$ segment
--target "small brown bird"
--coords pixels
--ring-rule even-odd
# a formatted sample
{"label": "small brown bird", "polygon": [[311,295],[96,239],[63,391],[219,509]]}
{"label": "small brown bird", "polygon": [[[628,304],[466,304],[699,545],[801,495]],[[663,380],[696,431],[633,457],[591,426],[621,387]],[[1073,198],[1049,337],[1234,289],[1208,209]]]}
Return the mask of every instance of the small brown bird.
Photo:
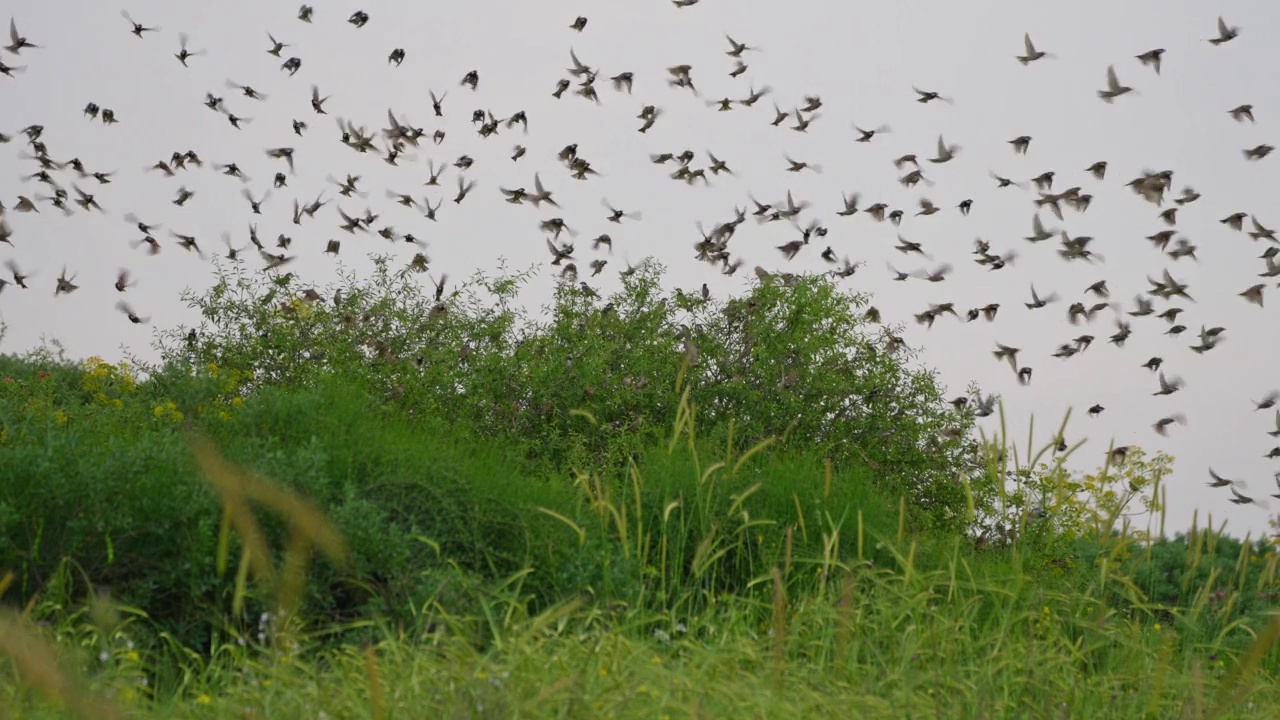
{"label": "small brown bird", "polygon": [[68,277],[65,265],[60,275],[56,280],[55,297],[62,294],[68,294],[79,289],[79,286],[73,283],[75,275]]}
{"label": "small brown bird", "polygon": [[38,49],[42,46],[35,45],[27,38],[19,34],[16,25],[15,20],[11,18],[9,33],[11,44],[3,48],[16,55],[24,48]]}
{"label": "small brown bird", "polygon": [[1256,501],[1251,497],[1245,496],[1235,489],[1235,487],[1231,487],[1230,490],[1234,497],[1230,500],[1232,503],[1241,505],[1254,503]]}
{"label": "small brown bird", "polygon": [[150,317],[139,317],[136,313],[125,301],[121,300],[115,306],[116,309],[125,315],[133,324],[145,324],[149,322]]}
{"label": "small brown bird", "polygon": [[146,27],[134,20],[130,15],[127,10],[122,10],[121,13],[122,17],[128,21],[132,26],[131,33],[140,38],[142,38],[144,32],[150,32],[159,31],[160,27]]}
{"label": "small brown bird", "polygon": [[1243,231],[1243,222],[1250,214],[1243,212],[1238,212],[1224,218],[1219,221],[1223,224],[1227,225],[1233,229],[1239,231]]}
{"label": "small brown bird", "polygon": [[1247,301],[1260,307],[1264,307],[1263,300],[1263,291],[1267,285],[1263,284],[1256,284],[1238,294]]}
{"label": "small brown bird", "polygon": [[1274,408],[1280,400],[1280,391],[1271,391],[1260,401],[1254,401],[1256,411]]}
{"label": "small brown bird", "polygon": [[1167,431],[1169,426],[1175,423],[1185,425],[1187,420],[1183,414],[1176,414],[1162,418],[1153,424],[1153,428],[1158,435],[1167,436]]}
{"label": "small brown bird", "polygon": [[1264,143],[1251,148],[1245,149],[1241,152],[1247,160],[1254,161],[1260,160],[1264,158],[1274,151],[1275,147]]}
{"label": "small brown bird", "polygon": [[192,57],[203,55],[207,52],[203,50],[193,52],[188,50],[189,36],[185,33],[180,33],[178,37],[180,46],[180,51],[175,56],[184,67],[188,67],[187,60]]}
{"label": "small brown bird", "polygon": [[634,73],[630,72],[623,72],[610,78],[612,84],[615,90],[620,91],[624,90],[631,95],[634,79]]}
{"label": "small brown bird", "polygon": [[1232,118],[1238,122],[1242,122],[1247,119],[1250,123],[1255,122],[1252,104],[1242,104],[1228,111]]}
{"label": "small brown bird", "polygon": [[1164,48],[1156,48],[1135,56],[1142,64],[1152,66],[1156,74],[1160,74],[1161,65],[1163,56],[1166,51]]}
{"label": "small brown bird", "polygon": [[784,157],[789,166],[786,171],[793,172],[799,172],[808,169],[817,173],[821,173],[821,166],[802,161],[796,161],[789,156],[784,154]]}
{"label": "small brown bird", "polygon": [[1212,481],[1206,484],[1210,487],[1225,487],[1237,485],[1243,485],[1242,481],[1229,479],[1223,477],[1218,474],[1210,467],[1209,472]]}
{"label": "small brown bird", "polygon": [[1109,463],[1113,465],[1123,465],[1127,459],[1128,453],[1132,450],[1134,446],[1120,446],[1109,451],[1108,456]]}
{"label": "small brown bird", "polygon": [[1248,232],[1249,236],[1255,241],[1265,239],[1275,242],[1277,241],[1275,230],[1267,228],[1260,223],[1254,216],[1250,215],[1249,218],[1254,229]]}
{"label": "small brown bird", "polygon": [[953,159],[960,150],[960,146],[956,145],[947,145],[944,140],[943,136],[939,135],[937,142],[937,156],[928,161],[935,163],[944,163]]}
{"label": "small brown bird", "polygon": [[1037,309],[1045,307],[1049,303],[1057,301],[1059,297],[1057,293],[1052,293],[1044,298],[1041,298],[1037,293],[1033,284],[1030,289],[1033,302],[1025,304],[1028,309]]}
{"label": "small brown bird", "polygon": [[724,53],[730,57],[739,58],[744,52],[758,50],[758,48],[749,47],[744,43],[740,43],[734,40],[733,38],[726,34],[725,36],[732,48]]}
{"label": "small brown bird", "polygon": [[606,220],[620,225],[622,217],[634,220],[639,220],[643,217],[639,211],[629,212],[625,212],[613,207],[606,198],[602,198],[602,205],[609,210],[609,215]]}
{"label": "small brown bird", "polygon": [[1108,66],[1107,71],[1107,89],[1097,91],[1100,98],[1110,104],[1117,97],[1133,92],[1133,88],[1120,84],[1113,66]]}
{"label": "small brown bird", "polygon": [[925,104],[934,100],[940,100],[949,104],[953,104],[952,100],[943,96],[936,92],[932,91],[924,91],[914,86],[912,88],[917,95],[917,103]]}
{"label": "small brown bird", "polygon": [[1227,26],[1222,16],[1218,16],[1217,23],[1218,36],[1207,41],[1214,46],[1218,46],[1231,40],[1237,37],[1240,29],[1233,26],[1231,27]]}
{"label": "small brown bird", "polygon": [[947,275],[951,272],[952,268],[951,264],[944,264],[931,271],[922,270],[918,271],[912,276],[935,283],[944,281]]}
{"label": "small brown bird", "polygon": [[891,128],[887,125],[881,125],[880,127],[870,130],[866,130],[859,127],[855,124],[853,128],[860,136],[854,141],[864,143],[870,142],[875,135],[891,132]]}
{"label": "small brown bird", "polygon": [[460,204],[470,191],[475,187],[476,183],[474,180],[467,182],[462,175],[459,175],[458,180],[458,193],[454,199],[455,204]]}
{"label": "small brown bird", "polygon": [[1160,386],[1160,390],[1152,394],[1155,396],[1170,395],[1183,388],[1185,384],[1182,379],[1176,377],[1171,380],[1167,379],[1164,373],[1160,372],[1158,376],[1158,381]]}
{"label": "small brown bird", "polygon": [[1036,49],[1028,33],[1024,33],[1024,46],[1025,54],[1016,58],[1024,67],[1035,61],[1047,57],[1054,57],[1050,54]]}
{"label": "small brown bird", "polygon": [[997,188],[1003,188],[1013,186],[1024,187],[1022,183],[1015,182],[1011,179],[1001,176],[993,172],[989,172],[990,176],[998,182]]}

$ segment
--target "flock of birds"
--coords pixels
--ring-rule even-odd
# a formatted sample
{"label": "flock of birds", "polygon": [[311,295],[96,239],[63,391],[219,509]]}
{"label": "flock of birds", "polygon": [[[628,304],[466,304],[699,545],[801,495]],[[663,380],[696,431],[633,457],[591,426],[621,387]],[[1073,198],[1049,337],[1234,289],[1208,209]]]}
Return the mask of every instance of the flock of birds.
{"label": "flock of birds", "polygon": [[[279,211],[266,207],[275,193],[289,193],[299,147],[317,132],[326,143],[341,143],[358,161],[395,167],[401,176],[427,189],[416,193],[386,186],[377,194],[433,222],[442,214],[459,213],[472,192],[496,192],[510,205],[528,205],[544,213],[538,223],[554,273],[593,292],[588,280],[603,273],[613,253],[614,237],[604,231],[582,244],[541,171],[533,171],[530,186],[478,188],[470,154],[446,162],[417,162],[419,153],[443,152],[450,138],[443,119],[462,113],[480,138],[512,134],[517,140],[507,156],[513,164],[526,158],[530,119],[523,109],[501,118],[488,109],[456,110],[481,84],[481,71],[472,68],[445,90],[429,90],[432,130],[390,110],[374,129],[329,113],[333,98],[314,83],[291,104],[291,125],[262,131],[274,138],[262,152],[277,165],[268,187],[255,194],[249,176],[236,162],[208,162],[192,149],[179,149],[144,168],[172,182],[170,203],[180,210],[197,194],[182,180],[192,172],[217,173],[240,181],[248,221],[247,244],[239,246],[226,231],[217,254],[233,262],[259,259],[265,272],[289,266],[299,251],[339,255],[345,238],[367,235],[410,246],[406,271],[430,273],[425,240],[397,229],[370,206],[362,174],[328,175],[331,191],[292,199],[290,208]],[[78,157],[62,157],[42,125],[32,124],[10,133],[0,132],[0,143],[22,144],[21,158],[32,165],[20,178],[34,189],[13,199],[0,198],[0,242],[16,248],[25,240],[12,214],[110,213],[99,200],[112,193],[115,172],[92,168]],[[721,274],[732,276],[749,263],[731,243],[748,221],[792,227],[795,238],[775,247],[782,267],[802,253],[817,252],[835,277],[850,278],[866,265],[822,246],[830,228],[812,212],[815,205],[788,192],[782,200],[766,203],[749,194],[729,217],[699,228],[692,256]],[[1071,326],[1090,325],[1104,312],[1114,312],[1114,331],[1105,340],[1121,349],[1138,323],[1165,322],[1164,335],[1195,337],[1184,349],[1200,355],[1214,350],[1226,336],[1224,326],[1191,328],[1179,322],[1185,303],[1195,303],[1189,284],[1167,268],[1147,277],[1150,287],[1127,307],[1112,299],[1107,278],[1091,284],[1066,306],[1065,318]],[[1085,184],[1062,188],[1053,170],[1022,180],[989,173],[997,188],[1032,191],[1027,249],[1051,242],[1063,263],[1100,263],[1093,238],[1046,224],[1088,211],[1096,193],[1109,185],[1108,162],[1100,159],[1083,168]],[[1146,239],[1170,261],[1197,260],[1198,247],[1178,231],[1182,215],[1198,211],[1201,194],[1187,185],[1175,194],[1174,170],[1147,170],[1123,183],[1137,198],[1157,208],[1161,228]],[[759,122],[803,134],[822,118],[823,98],[810,94],[789,108],[774,102],[772,87],[750,84],[741,97],[704,98],[698,88],[703,69],[680,63],[668,68],[664,83],[676,92],[689,92],[716,113],[750,109],[768,97],[774,113]],[[962,199],[951,209],[920,195],[915,209],[866,202],[860,193],[845,193],[833,213],[845,222],[859,214],[892,227],[903,259],[933,260],[921,244],[904,238],[899,227],[913,218],[951,212],[967,217],[975,200]],[[552,98],[568,102],[573,96],[599,105],[605,93],[630,97],[639,78],[632,70],[606,74],[569,48],[566,74],[547,86]],[[1253,214],[1239,210],[1219,219],[1224,227],[1264,243],[1256,274],[1238,294],[1240,303],[1262,307],[1271,283],[1280,277],[1280,239]],[[250,85],[227,80],[225,90],[204,92],[203,106],[225,119],[228,133],[255,129],[253,106],[271,99]],[[677,183],[708,185],[721,174],[735,174],[725,158],[685,151],[652,153],[648,159]],[[130,246],[153,256],[169,245],[205,258],[208,242],[124,211],[118,217],[139,232]],[[932,155],[907,152],[892,161],[903,188],[934,187],[934,169],[961,157],[961,148],[939,135]],[[1132,69],[1108,67],[1097,97],[1107,104],[1137,101],[1119,76],[1140,71],[1161,74],[1165,48],[1136,52]],[[28,62],[39,62],[43,41],[25,36],[15,18],[0,56],[0,74],[18,82]],[[997,302],[966,309],[945,301],[911,314],[925,328],[948,315],[961,322],[995,321],[1003,305]],[[989,273],[1011,269],[1020,253],[978,239],[971,260]],[[577,144],[567,144],[555,154],[569,179],[587,181],[601,173]],[[292,45],[267,32],[263,52],[290,78],[305,67]],[[992,352],[1022,386],[1032,383],[1033,369],[1021,348],[998,343]],[[1140,365],[1150,371],[1154,397],[1174,395],[1186,386],[1157,355]],[[946,281],[956,268],[945,262],[905,271],[889,264],[892,280],[935,284]],[[288,220],[300,236],[310,225],[328,239],[296,242],[286,231],[271,239],[258,231],[268,212]],[[749,54],[760,50],[726,35],[727,76],[737,79],[748,72]],[[0,288],[5,294],[42,289],[11,255]],[[207,61],[186,34],[178,34],[167,61],[187,68]],[[1248,487],[1209,468],[1209,486],[1230,490],[1234,504],[1266,504],[1242,491]],[[642,220],[640,209],[617,207],[602,197],[600,220],[618,226]],[[1083,331],[1051,353],[1063,361],[1088,350],[1098,337]],[[633,131],[645,134],[665,118],[661,106],[641,104]],[[160,28],[141,23],[122,10],[125,31],[146,42],[159,43]],[[1280,391],[1270,391],[1255,402],[1256,410],[1275,412],[1270,438],[1280,438]],[[1024,35],[1022,54],[1009,58],[1026,67],[1054,57]],[[1021,303],[1028,311],[1043,312],[1062,297],[1031,288]],[[970,405],[981,418],[994,413],[995,395],[955,398],[957,409]],[[892,128],[851,126],[853,143],[882,143]],[[120,123],[115,110],[90,101],[82,111],[89,122]],[[57,297],[78,291],[77,276],[65,267],[49,288]],[[1220,18],[1208,45],[1219,47],[1236,40],[1241,32]],[[822,172],[820,165],[784,154],[786,173]],[[918,104],[955,102],[937,90],[912,87]],[[792,273],[751,263],[761,281],[790,281]],[[1252,104],[1221,109],[1237,123],[1255,123]],[[1172,411],[1152,423],[1162,437],[1187,417]],[[1276,148],[1263,143],[1241,150],[1245,162],[1262,161]],[[134,325],[150,321],[122,298],[115,307]],[[122,296],[135,284],[133,271],[120,269],[113,286]],[[1007,141],[1013,153],[1026,156],[1034,138],[1024,134]],[[438,309],[443,313],[446,276],[431,274]],[[295,16],[303,25],[328,21],[304,4]],[[345,19],[357,31],[370,22],[369,13],[358,10]],[[397,46],[386,57],[387,65],[400,66],[409,53]],[[1109,450],[1111,462],[1123,464],[1130,445]],[[579,16],[566,26],[575,33],[586,32],[589,20]],[[886,327],[890,347],[903,345],[902,338]],[[867,320],[882,323],[880,309],[868,307]],[[310,302],[331,302],[312,289],[304,297]],[[706,283],[687,300],[711,297]],[[672,0],[677,9],[692,7],[699,0]],[[1107,409],[1096,403],[1087,412],[1094,418]],[[1280,444],[1265,456],[1280,460]]]}

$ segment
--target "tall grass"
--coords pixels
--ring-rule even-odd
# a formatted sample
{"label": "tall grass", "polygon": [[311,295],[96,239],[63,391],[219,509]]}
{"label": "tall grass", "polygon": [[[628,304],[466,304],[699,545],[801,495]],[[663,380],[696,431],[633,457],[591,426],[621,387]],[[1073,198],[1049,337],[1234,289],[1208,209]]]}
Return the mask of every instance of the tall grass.
{"label": "tall grass", "polygon": [[[318,545],[331,572],[341,573],[355,547],[297,488],[325,497],[330,470],[346,466],[349,478],[375,477],[380,453],[384,464],[443,429],[368,418],[360,428],[343,419],[342,386],[322,384],[288,398],[266,391],[246,404],[242,421],[263,431],[250,443],[231,424],[190,444],[180,425],[172,425],[171,442],[185,447],[208,493],[209,561],[231,590],[225,619],[204,646],[185,646],[136,609],[100,600],[81,606],[66,570],[0,627],[9,676],[6,704],[27,717],[56,716],[60,706],[82,717],[224,717],[230,714],[373,716],[650,717],[848,713],[869,717],[1274,717],[1280,706],[1274,690],[1280,622],[1275,615],[1241,614],[1232,599],[1276,586],[1274,553],[1260,573],[1248,542],[1226,566],[1217,561],[1225,539],[1218,528],[1196,528],[1189,537],[1178,605],[1151,604],[1138,571],[1155,563],[1161,546],[1101,509],[1082,534],[1094,547],[1092,566],[1056,573],[1036,569],[1031,517],[1003,542],[976,549],[972,537],[917,534],[908,529],[905,497],[879,498],[865,474],[845,472],[826,459],[787,450],[778,436],[713,447],[699,441],[696,406],[683,389],[670,433],[615,476],[580,469],[558,494],[525,493],[508,511],[531,520],[562,551],[544,557],[601,564],[583,585],[540,579],[550,569],[531,563],[486,582],[450,558],[443,541],[423,536],[418,550],[456,571],[398,619],[381,612],[360,622],[362,641],[322,615],[295,615],[303,570]],[[478,485],[473,501],[515,490],[512,478],[472,446],[450,460],[439,443],[427,447]],[[329,449],[324,471],[307,470],[294,453],[328,439],[326,427],[359,441]],[[299,408],[323,401],[336,415],[317,410],[306,430],[286,422]],[[264,609],[245,632],[235,630],[245,598],[256,598]],[[1017,478],[1016,454],[1005,438],[983,451],[992,463],[1008,457]],[[265,504],[282,523],[277,534],[251,505]],[[453,582],[467,601],[447,600]],[[267,480],[268,466],[286,482]],[[1232,588],[1218,602],[1213,588]]]}
{"label": "tall grass", "polygon": [[1087,441],[1069,438],[1069,413],[1048,438],[1013,439],[1000,406],[1000,433],[971,439],[972,411],[949,409],[930,373],[912,370],[860,326],[858,302],[813,279],[765,283],[746,301],[721,307],[658,296],[655,276],[641,276],[606,306],[562,288],[553,323],[513,336],[514,316],[452,294],[443,312],[384,273],[381,284],[355,290],[344,308],[260,303],[249,280],[225,285],[202,305],[213,325],[142,379],[128,366],[68,363],[51,356],[0,360],[0,586],[0,712],[25,717],[314,717],[680,717],[1260,717],[1280,717],[1277,554],[1271,541],[1231,538],[1212,517],[1173,537],[1164,536],[1164,483],[1173,459],[1131,448],[1121,463],[1110,447],[1096,473],[1074,474],[1066,463]]}

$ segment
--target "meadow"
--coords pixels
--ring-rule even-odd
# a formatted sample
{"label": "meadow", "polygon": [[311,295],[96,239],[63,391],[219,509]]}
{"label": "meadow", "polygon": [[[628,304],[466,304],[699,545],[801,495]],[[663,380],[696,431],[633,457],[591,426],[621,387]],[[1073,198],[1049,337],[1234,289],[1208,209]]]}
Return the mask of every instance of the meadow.
{"label": "meadow", "polygon": [[[1188,532],[1166,533],[1161,513],[1173,458],[1134,451],[1112,465],[1106,439],[1073,437],[1070,421],[985,435],[976,429],[977,387],[951,398],[892,331],[867,321],[868,297],[841,290],[828,276],[770,277],[732,301],[661,291],[662,267],[644,265],[608,298],[566,283],[543,318],[530,318],[513,300],[529,274],[504,270],[434,295],[383,260],[373,277],[312,289],[292,275],[263,276],[225,267],[211,291],[185,297],[204,323],[156,333],[157,362],[67,359],[53,347],[0,361],[0,717],[460,717],[655,718],[769,717],[1122,718],[1280,717],[1279,555],[1273,538],[1232,538],[1223,519],[1200,518]],[[1096,472],[1072,472],[1067,458],[1097,457]]]}

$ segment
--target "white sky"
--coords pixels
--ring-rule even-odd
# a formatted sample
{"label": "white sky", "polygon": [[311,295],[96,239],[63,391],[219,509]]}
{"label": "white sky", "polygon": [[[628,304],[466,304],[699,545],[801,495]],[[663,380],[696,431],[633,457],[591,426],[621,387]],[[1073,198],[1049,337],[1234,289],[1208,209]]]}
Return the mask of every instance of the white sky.
{"label": "white sky", "polygon": [[[822,247],[866,264],[847,284],[870,293],[888,321],[908,321],[906,336],[956,395],[972,380],[1004,396],[1014,434],[1025,442],[1025,417],[1034,412],[1041,442],[1073,405],[1069,439],[1089,438],[1077,464],[1096,468],[1111,439],[1176,456],[1168,528],[1184,527],[1197,507],[1238,534],[1266,529],[1266,510],[1228,504],[1229,493],[1205,487],[1208,467],[1248,482],[1248,493],[1261,499],[1274,492],[1275,411],[1254,411],[1252,402],[1278,387],[1275,278],[1263,310],[1236,295],[1260,280],[1264,247],[1217,221],[1240,210],[1276,227],[1277,156],[1249,163],[1240,151],[1280,138],[1271,131],[1280,103],[1264,69],[1280,66],[1280,54],[1270,42],[1280,11],[1264,3],[1221,3],[1239,38],[1214,48],[1217,10],[1191,0],[1063,3],[987,2],[982,6],[933,0],[867,4],[705,0],[685,9],[663,2],[368,2],[343,7],[316,1],[314,24],[299,22],[296,3],[132,2],[127,11],[161,32],[134,38],[117,5],[79,0],[8,3],[20,32],[42,48],[0,53],[0,62],[26,69],[0,81],[0,131],[15,138],[0,148],[0,192],[15,244],[0,251],[33,275],[30,292],[5,287],[0,312],[8,327],[0,352],[19,352],[56,337],[75,355],[118,358],[126,347],[147,355],[152,334],[116,313],[115,272],[129,266],[140,282],[125,297],[160,328],[195,319],[176,299],[182,288],[208,286],[210,267],[176,246],[167,230],[196,235],[206,251],[219,252],[223,230],[244,246],[251,218],[268,244],[281,232],[294,237],[295,273],[323,285],[336,263],[322,252],[327,238],[343,240],[342,262],[367,270],[366,252],[395,252],[407,262],[415,247],[341,232],[332,203],[300,228],[291,224],[291,201],[335,196],[325,177],[358,174],[380,221],[428,241],[433,272],[463,278],[504,258],[516,269],[550,260],[537,221],[559,214],[579,231],[577,261],[586,276],[591,237],[609,231],[616,249],[598,287],[616,287],[615,270],[651,254],[664,262],[677,286],[736,292],[752,279],[751,267],[820,271]],[[788,223],[744,224],[730,246],[747,264],[733,279],[691,259],[697,220],[710,228],[749,200],[778,201],[790,189],[830,231],[788,264],[773,247],[800,236]],[[1125,312],[1165,267],[1189,286],[1196,303],[1179,302],[1188,333],[1174,340],[1160,318],[1133,318],[1133,335],[1123,350],[1107,344],[1114,313],[1106,310],[1089,326],[1066,323],[1066,307],[1102,278]],[[66,216],[44,203],[38,215],[12,212],[18,195],[47,194],[48,187],[21,179],[36,171],[19,129],[44,124],[44,141],[57,161],[79,156],[89,170],[116,171],[112,185],[77,179],[108,211]],[[1033,192],[996,188],[989,171],[1021,181],[1056,170],[1055,191],[1076,185],[1095,196],[1088,213],[1043,214],[1046,226],[1092,237],[1104,263],[1063,262],[1054,242],[1030,245]],[[1165,228],[1156,208],[1123,186],[1144,170],[1175,170],[1173,196],[1189,184],[1204,196],[1178,212],[1177,232],[1199,246],[1200,262],[1163,257],[1144,237]],[[387,108],[428,131],[447,130],[443,145],[426,143],[395,168],[339,145],[335,116],[375,130],[386,126]],[[694,187],[672,180],[648,155],[687,149],[723,158],[737,174]],[[932,158],[939,133],[962,151],[948,164],[922,163],[934,187],[902,188],[891,159],[909,152]],[[601,104],[549,95],[570,66],[569,49],[600,72]],[[206,166],[168,178],[142,169],[189,148],[209,163],[237,163],[252,179],[247,186]],[[1002,307],[995,323],[940,320],[927,331],[910,316],[944,300],[963,310],[997,301]],[[263,154],[278,145],[296,147],[297,173],[253,218],[240,189],[261,195],[284,164]],[[474,194],[455,206],[457,168],[444,173],[442,189],[424,188],[427,160],[450,163],[464,153],[474,158]],[[497,187],[532,187],[536,170],[564,208],[560,213],[506,204]],[[474,109],[528,113],[530,128],[481,139],[469,121]],[[865,216],[838,217],[843,191],[908,212],[900,229]],[[774,101],[791,110],[816,93],[824,103],[807,134],[771,125]],[[1016,265],[991,274],[970,261],[976,237],[1019,254]],[[128,246],[139,234],[121,218],[128,211],[165,226],[156,258]],[[437,224],[384,198],[387,189],[445,200]],[[956,271],[942,283],[892,283],[886,261],[905,271],[951,262]],[[1020,347],[1035,379],[1025,388],[991,354],[997,341]],[[1170,397],[1153,397],[1157,379],[1139,365],[1157,354],[1188,386]],[[573,180],[554,155],[571,141],[602,175]],[[757,106],[719,113],[706,100],[746,97],[749,85],[774,88]],[[1227,327],[1225,343],[1202,356],[1188,350],[1200,325]],[[252,122],[239,131],[201,104],[207,90]],[[1111,64],[1134,92],[1109,105],[1097,98]],[[702,97],[666,85],[666,67],[689,63]],[[745,75],[733,79],[725,33],[752,46]],[[1093,348],[1067,361],[1051,357],[1056,347],[1083,333],[1098,336]],[[607,224],[601,198],[644,215],[638,223]],[[1024,308],[1030,284],[1064,300],[1034,313]],[[1024,31],[1054,57],[1019,65]],[[932,262],[894,252],[895,232],[923,245]],[[109,127],[82,116],[88,101],[115,111],[120,123]],[[867,145],[855,143],[851,123],[893,128]],[[665,110],[651,131],[640,135],[636,115],[648,103]],[[82,290],[54,299],[54,282],[64,264]],[[1189,419],[1162,440],[1150,424],[1178,411]],[[1133,57],[1155,47],[1167,48],[1160,76]],[[179,32],[189,32],[194,56],[185,70],[175,58]],[[912,85],[956,99],[954,105],[915,102]],[[634,71],[634,95],[615,93],[606,78]],[[822,166],[822,174],[785,172],[786,155]],[[327,96],[328,117],[316,116],[308,104],[313,83]],[[1226,110],[1253,103],[1258,123],[1235,123]],[[433,118],[428,91],[447,92],[444,118]],[[261,103],[225,86],[231,79],[268,95]],[[1007,141],[1023,134],[1034,137],[1026,156],[1015,155]],[[936,216],[914,217],[921,195],[943,208]],[[183,209],[170,203],[181,184],[198,193]],[[289,45],[280,60],[268,54],[268,32]],[[1099,159],[1111,164],[1104,182],[1083,169]],[[477,93],[458,85],[471,68],[481,73]],[[292,54],[304,61],[294,78],[278,68]],[[530,292],[535,305],[548,297],[549,275]],[[359,8],[372,18],[362,30],[345,22]],[[402,67],[386,63],[396,46],[408,52]],[[292,135],[294,117],[311,125],[305,139]],[[580,13],[590,19],[582,34],[567,27]],[[969,218],[954,209],[965,197],[975,201]],[[509,160],[515,142],[529,146],[520,162]],[[367,203],[342,199],[347,213],[363,212]],[[1084,416],[1094,402],[1108,408],[1098,420]],[[68,191],[75,173],[54,173]]]}

